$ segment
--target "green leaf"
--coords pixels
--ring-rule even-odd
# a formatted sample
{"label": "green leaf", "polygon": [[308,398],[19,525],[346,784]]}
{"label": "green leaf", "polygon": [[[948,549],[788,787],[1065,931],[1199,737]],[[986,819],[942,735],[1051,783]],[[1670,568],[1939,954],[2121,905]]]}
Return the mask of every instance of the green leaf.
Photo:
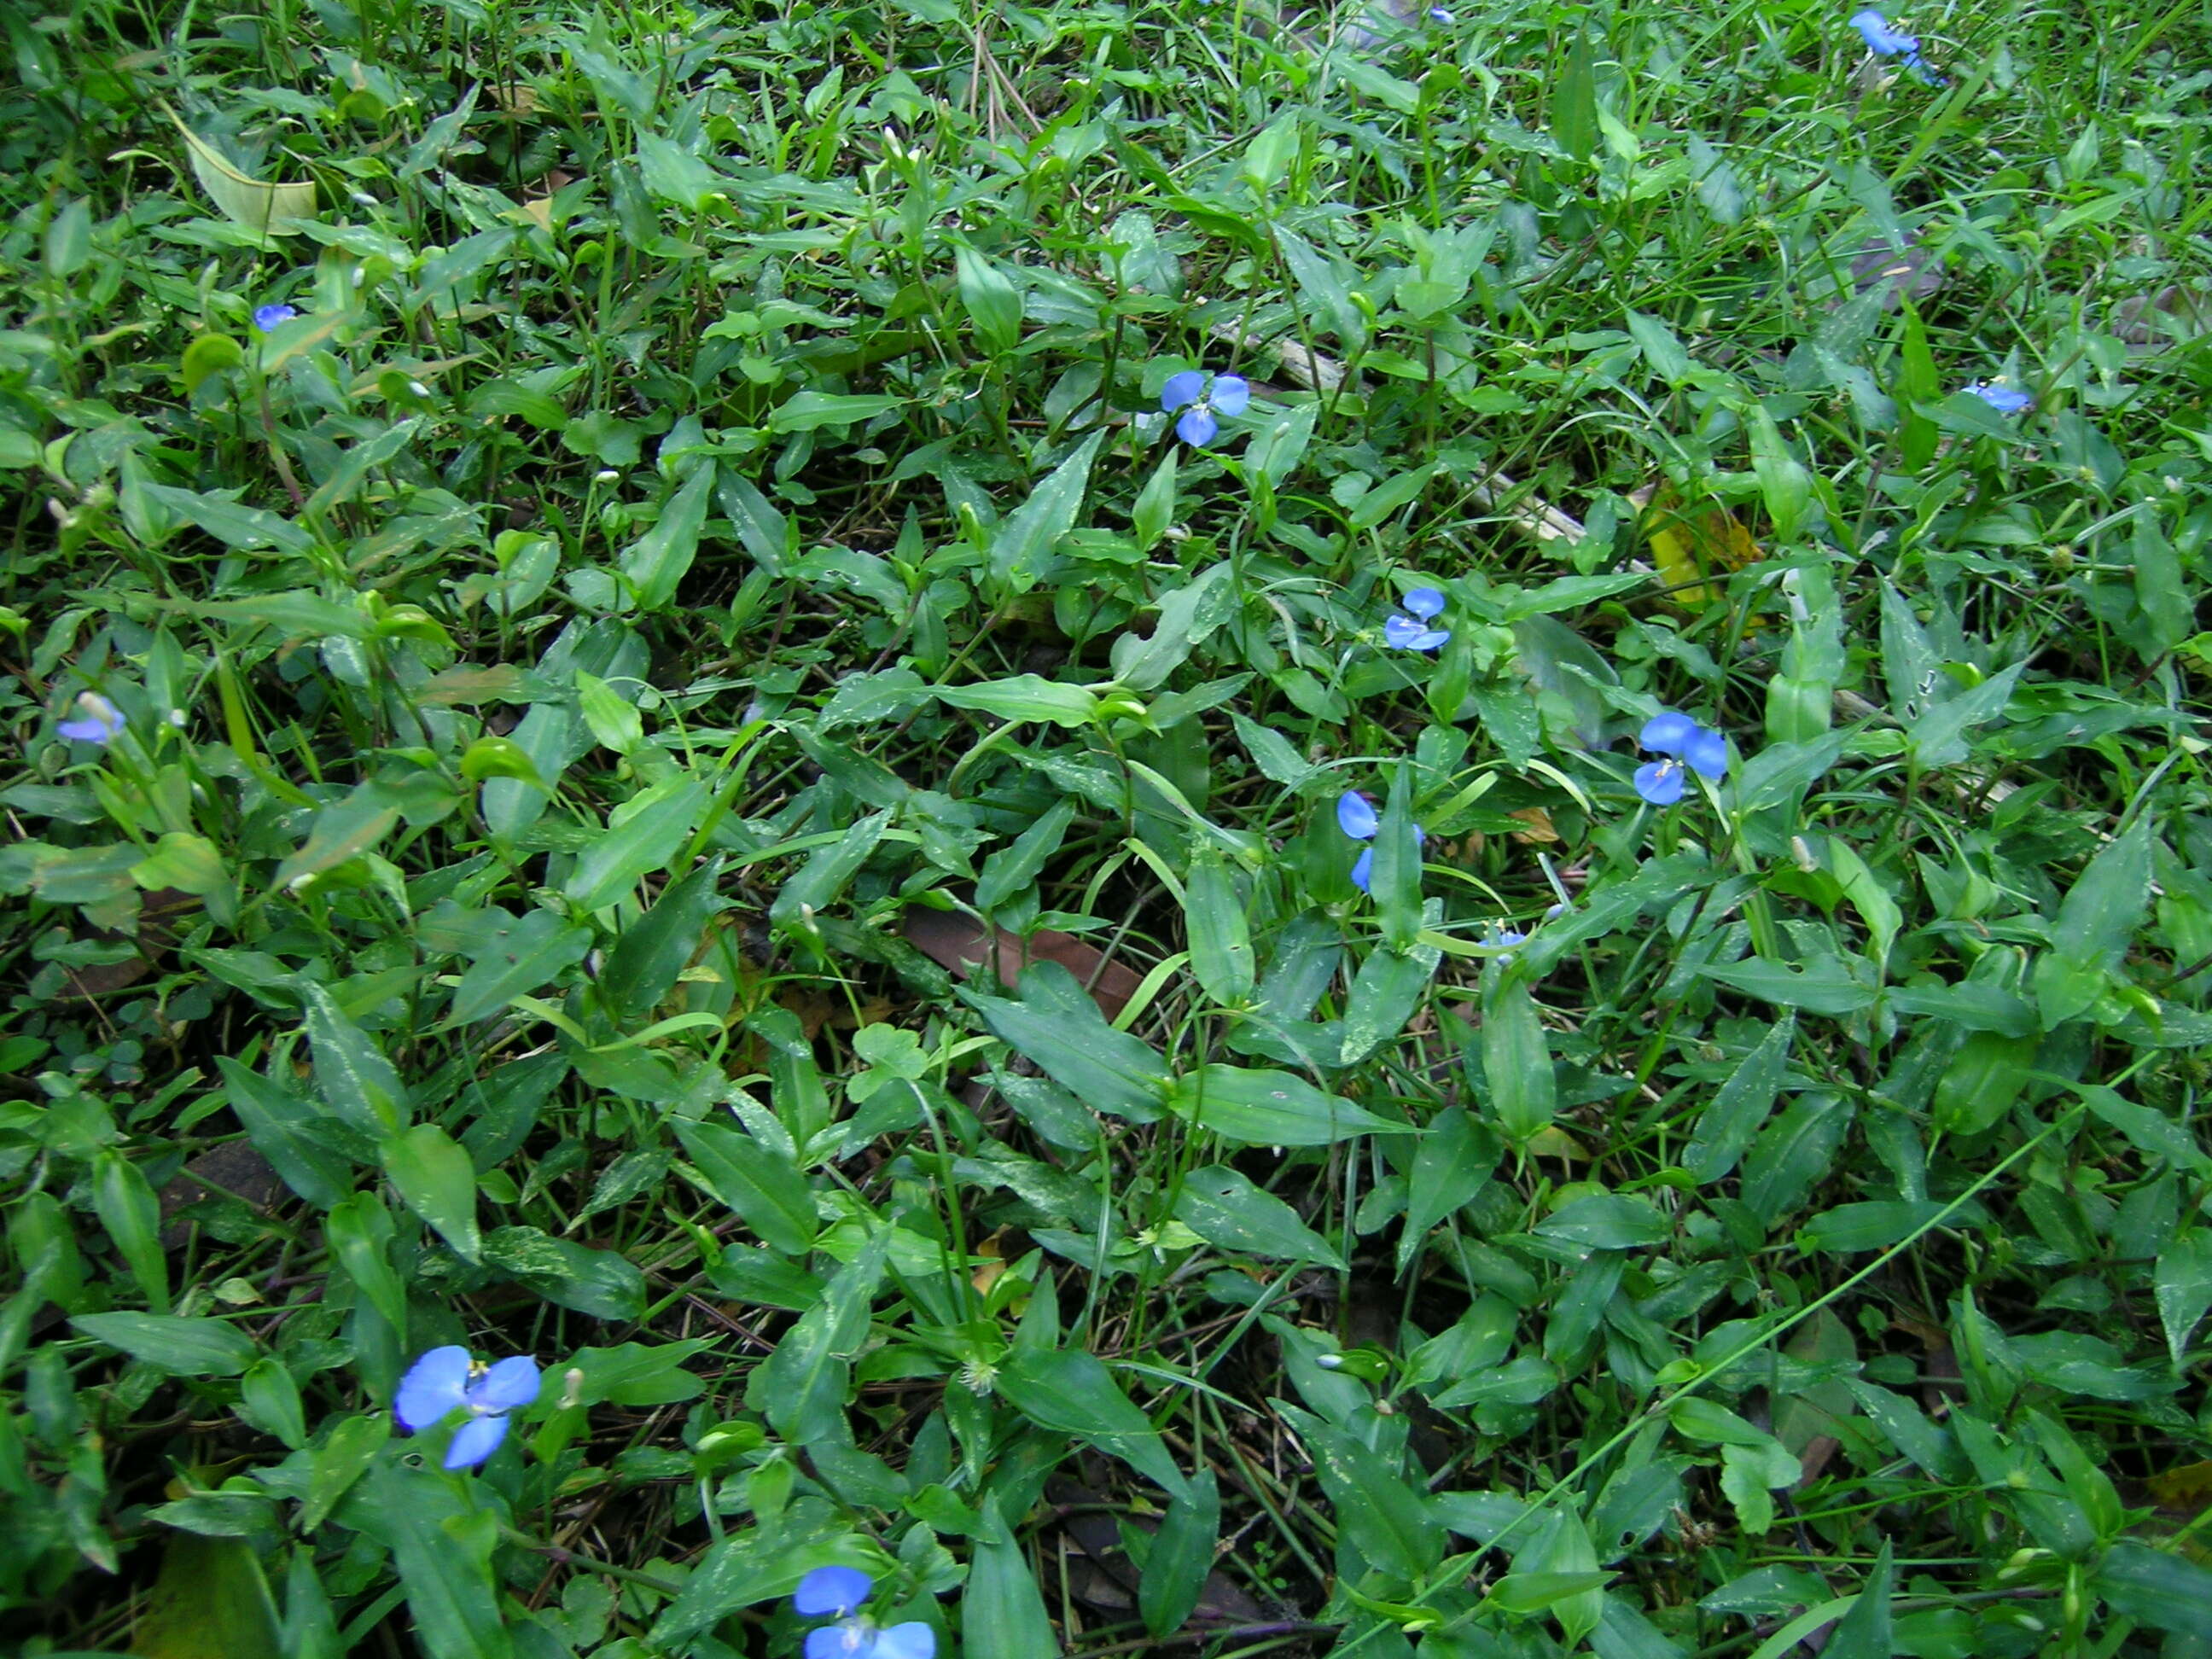
{"label": "green leaf", "polygon": [[729,1534],[710,1547],[686,1578],[682,1593],[662,1611],[649,1632],[652,1653],[674,1655],[693,1652],[690,1644],[736,1609],[792,1591],[797,1579],[783,1552],[763,1550],[769,1535],[763,1530],[750,1529]]}
{"label": "green leaf", "polygon": [[1186,1176],[1174,1207],[1174,1217],[1202,1239],[1221,1249],[1290,1261],[1309,1261],[1342,1269],[1344,1258],[1328,1241],[1304,1224],[1291,1205],[1259,1188],[1236,1170],[1217,1165],[1195,1170]]}
{"label": "green leaf", "polygon": [[313,1133],[316,1114],[309,1103],[223,1054],[216,1057],[232,1112],[245,1128],[249,1140],[294,1192],[318,1209],[329,1209],[351,1192],[351,1164]]}
{"label": "green leaf", "polygon": [[1162,1056],[1137,1038],[1111,1028],[1096,1004],[1066,969],[1055,963],[1037,963],[1023,971],[1019,1002],[963,989],[957,994],[981,1016],[994,1035],[1036,1064],[1091,1109],[1144,1124],[1158,1120],[1169,1079]]}
{"label": "green leaf", "polygon": [[1885,1249],[1905,1240],[1942,1212],[1945,1206],[1932,1200],[1887,1200],[1862,1201],[1834,1206],[1809,1218],[1797,1235],[1798,1246],[1808,1252],[1842,1255]]}
{"label": "green leaf", "polygon": [[155,1313],[168,1311],[170,1295],[167,1255],[160,1239],[161,1220],[159,1200],[136,1164],[112,1148],[103,1148],[93,1159],[91,1187],[94,1209],[104,1228],[128,1266],[134,1281]]}
{"label": "green leaf", "polygon": [[969,1576],[962,1598],[962,1659],[1040,1659],[1062,1651],[1024,1551],[1006,1525],[995,1492],[985,1494],[980,1505],[982,1528],[973,1547]]}
{"label": "green leaf", "polygon": [[2192,1231],[2159,1254],[2154,1272],[2154,1297],[2172,1360],[2179,1367],[2189,1340],[2212,1306],[2212,1231]]}
{"label": "green leaf", "polygon": [[161,1567],[158,1578],[139,1603],[128,1650],[137,1659],[282,1659],[287,1650],[281,1639],[272,1600],[254,1546],[243,1538],[201,1536],[189,1532],[172,1532],[161,1540]]}
{"label": "green leaf", "polygon": [[1403,952],[1383,946],[1370,951],[1358,969],[1346,1001],[1339,1060],[1345,1066],[1358,1065],[1401,1031],[1428,992],[1443,955],[1440,947],[1418,942]]}
{"label": "green leaf", "polygon": [[705,785],[693,777],[675,777],[633,799],[614,815],[608,829],[595,837],[580,854],[563,890],[565,896],[586,911],[599,910],[628,893],[647,874],[665,869],[693,833],[711,798]]}
{"label": "green leaf", "polygon": [[255,1344],[246,1334],[219,1320],[131,1312],[115,1312],[76,1316],[70,1322],[80,1334],[129,1354],[172,1375],[189,1376],[234,1376],[241,1374],[260,1356]]}
{"label": "green leaf", "polygon": [[407,1207],[439,1233],[464,1259],[472,1263],[480,1260],[481,1239],[476,1216],[477,1189],[474,1170],[468,1153],[438,1125],[426,1122],[384,1141],[381,1150],[385,1172]]}
{"label": "green leaf", "polygon": [[1832,1173],[1834,1158],[1854,1115],[1850,1103],[1832,1095],[1817,1094],[1799,1097],[1759,1133],[1745,1161],[1741,1179],[1741,1198],[1755,1217],[1770,1224],[1797,1208],[1814,1185]]}
{"label": "green leaf", "polygon": [[394,1235],[392,1220],[374,1192],[359,1192],[333,1207],[325,1219],[325,1236],[339,1265],[368,1304],[404,1339],[408,1324],[405,1287],[389,1261],[389,1247]]}
{"label": "green leaf", "polygon": [[1061,562],[1054,552],[1057,543],[1075,526],[1094,459],[1106,434],[1101,429],[1082,441],[997,528],[988,555],[988,572],[992,582],[1010,593],[1022,593],[1056,577]]}
{"label": "green leaf", "polygon": [[1967,1467],[1949,1432],[1931,1422],[1914,1401],[1857,1378],[1846,1378],[1844,1383],[1869,1419],[1900,1454],[1936,1481],[1954,1485],[1968,1478]]}
{"label": "green leaf", "polygon": [[1019,343],[1023,308],[1020,292],[1005,273],[988,258],[963,243],[956,243],[954,251],[959,293],[978,342],[993,356],[1011,353]]}
{"label": "green leaf", "polygon": [[1170,445],[1138,496],[1132,508],[1133,532],[1139,553],[1150,553],[1172,523],[1176,498],[1177,450]]}
{"label": "green leaf", "polygon": [[305,1029],[311,1046],[315,1079],[326,1103],[353,1127],[375,1138],[396,1133],[406,1127],[410,1114],[408,1097],[396,1069],[371,1037],[354,1023],[322,986],[307,981],[300,992],[306,1008]]}
{"label": "green leaf", "polygon": [[392,1435],[392,1419],[380,1412],[368,1415],[342,1417],[332,1422],[310,1452],[307,1462],[307,1489],[299,1510],[298,1525],[303,1534],[315,1531],[374,1462]]}
{"label": "green leaf", "polygon": [[1124,1395],[1104,1364],[1090,1353],[1073,1349],[1017,1348],[998,1370],[997,1388],[1014,1407],[1039,1425],[1077,1438],[1125,1462],[1173,1495],[1184,1492],[1187,1483],[1148,1419]]}
{"label": "green leaf", "polygon": [[1249,1000],[1256,981],[1256,966],[1244,902],[1237,891],[1223,855],[1212,847],[1202,847],[1194,853],[1186,880],[1183,905],[1193,971],[1201,988],[1217,1004],[1234,1007]]}
{"label": "green leaf", "polygon": [[195,338],[185,350],[179,361],[179,373],[188,395],[197,392],[204,383],[215,375],[236,370],[244,364],[244,351],[237,339],[223,333],[204,333]]}
{"label": "green leaf", "polygon": [[1594,56],[1587,29],[1577,32],[1563,70],[1552,84],[1549,107],[1550,132],[1567,155],[1578,162],[1588,162],[1594,153],[1597,139],[1598,90]]}
{"label": "green leaf", "polygon": [[552,1237],[533,1227],[511,1226],[497,1229],[483,1238],[483,1259],[553,1304],[605,1320],[634,1321],[644,1316],[647,1285],[642,1273],[623,1255]]}
{"label": "green leaf", "polygon": [[770,413],[769,430],[780,434],[813,431],[826,426],[848,426],[867,422],[905,405],[906,399],[880,395],[838,395],[808,389],[798,392]]}
{"label": "green leaf", "polygon": [[1969,690],[1931,708],[1906,726],[1908,743],[1916,765],[1929,769],[1955,765],[1967,759],[1970,752],[1966,732],[2004,714],[2026,665],[2015,664]]}
{"label": "green leaf", "polygon": [[1602,1583],[1612,1576],[1599,1572],[1595,1549],[1583,1519],[1573,1509],[1553,1507],[1537,1524],[1534,1536],[1515,1552],[1513,1579],[1523,1580],[1522,1596],[1547,1607],[1568,1638],[1570,1645],[1577,1644],[1598,1626],[1603,1610]]}
{"label": "green leaf", "polygon": [[465,972],[454,990],[447,1023],[465,1025],[505,1011],[514,998],[537,991],[589,952],[592,940],[591,930],[571,924],[555,912],[538,908],[528,913],[511,929],[494,933]]}
{"label": "green leaf", "polygon": [[859,1253],[833,1276],[821,1298],[781,1336],[775,1349],[757,1369],[747,1396],[787,1442],[801,1443],[844,1431],[849,1363],[868,1340],[871,1309],[893,1237],[891,1227],[877,1227]]}
{"label": "green leaf", "polygon": [[1732,1172],[1771,1108],[1786,1073],[1796,1034],[1795,1014],[1787,1014],[1771,1026],[1753,1049],[1737,1065],[1698,1117],[1692,1139],[1682,1157],[1682,1165],[1701,1186],[1717,1182]]}
{"label": "green leaf", "polygon": [[1181,1629],[1194,1611],[1215,1560],[1219,1534],[1220,1499],[1212,1471],[1202,1468],[1172,1500],[1152,1543],[1139,1587],[1139,1609],[1147,1631],[1157,1640]]}
{"label": "green leaf", "polygon": [[1159,600],[1156,623],[1149,636],[1125,634],[1115,639],[1111,654],[1116,681],[1132,690],[1148,693],[1164,684],[1196,647],[1233,612],[1234,600],[1230,564],[1224,561],[1206,568],[1175,587]]}
{"label": "green leaf", "polygon": [[1496,1404],[1533,1405],[1545,1399],[1558,1389],[1562,1379],[1559,1370],[1536,1354],[1524,1353],[1503,1365],[1491,1368],[1458,1381],[1434,1397],[1433,1404],[1441,1409]]}
{"label": "green leaf", "polygon": [[1042,813],[1010,846],[994,853],[985,862],[975,890],[975,907],[988,914],[1030,888],[1058,849],[1076,814],[1079,803],[1072,797],[1064,797]]}
{"label": "green leaf", "polygon": [[1407,1584],[1421,1580],[1441,1562],[1446,1540],[1444,1531],[1404,1475],[1376,1452],[1310,1413],[1283,1407],[1282,1412],[1305,1444],[1339,1525],[1365,1560]]}
{"label": "green leaf", "polygon": [[1497,1134],[1475,1121],[1463,1107],[1454,1105],[1435,1116],[1419,1137],[1408,1182],[1408,1198],[1398,1249],[1399,1271],[1404,1272],[1424,1245],[1431,1229],[1473,1200],[1490,1179],[1501,1152]]}
{"label": "green leaf", "polygon": [[399,810],[375,787],[366,784],[319,812],[304,844],[281,863],[275,875],[275,884],[279,889],[294,890],[304,884],[310,878],[334,868],[375,848],[398,823]]}
{"label": "green leaf", "polygon": [[2152,871],[2152,837],[2149,815],[2146,814],[2100,850],[2067,895],[2051,929],[2053,951],[2037,962],[2034,985],[2043,1028],[2048,1031],[2090,1008],[2103,990],[2106,974],[2118,965],[2135,934],[2148,900]]}
{"label": "green leaf", "polygon": [[891,814],[885,809],[852,823],[842,837],[814,850],[805,865],[783,886],[770,906],[769,921],[785,930],[811,931],[812,915],[828,909],[836,902],[881,841]]}
{"label": "green leaf", "polygon": [[608,955],[599,984],[603,1006],[619,1027],[627,1028],[647,1018],[660,1005],[701,946],[708,923],[731,903],[718,890],[724,862],[717,854],[665,888],[645,915],[625,928]]}
{"label": "green leaf", "polygon": [[1896,1585],[1891,1539],[1882,1538],[1875,1564],[1855,1603],[1837,1622],[1827,1643],[1821,1650],[1822,1659],[1892,1659],[1897,1651],[1893,1625],[1891,1602]]}
{"label": "green leaf", "polygon": [[672,1127],[709,1190],[750,1227],[762,1242],[785,1256],[802,1259],[813,1247],[819,1225],[811,1187],[790,1158],[753,1137],[716,1121],[688,1122],[678,1118]]}
{"label": "green leaf", "polygon": [[1488,974],[1481,1036],[1484,1073],[1489,1087],[1491,1109],[1510,1144],[1522,1147],[1552,1123],[1557,1109],[1555,1073],[1547,1042],[1529,990],[1527,975],[1500,965]]}
{"label": "green leaf", "polygon": [[240,1415],[295,1452],[307,1445],[308,1437],[299,1389],[283,1362],[266,1355],[250,1366],[242,1378]]}
{"label": "green leaf", "polygon": [[1079,727],[1093,722],[1098,703],[1095,695],[1083,687],[1048,680],[1027,673],[1002,680],[962,686],[935,688],[939,699],[952,706],[994,714],[1010,722],[1043,721],[1066,727]]}
{"label": "green leaf", "polygon": [[2077,1086],[2075,1091],[2095,1116],[2120,1133],[2140,1152],[2200,1176],[2212,1172],[2212,1160],[2190,1131],[2157,1109],[2129,1101],[2109,1088]]}
{"label": "green leaf", "polygon": [[1371,529],[1415,501],[1425,492],[1437,469],[1435,462],[1396,475],[1365,492],[1356,500],[1349,516],[1350,527],[1359,532]]}
{"label": "green leaf", "polygon": [[2131,1539],[2117,1541],[2100,1563],[2091,1584],[2113,1613],[2158,1629],[2175,1632],[2198,1644],[2212,1642],[2212,1570],[2172,1552],[2156,1549]]}
{"label": "green leaf", "polygon": [[1572,1199],[1554,1211],[1533,1230],[1539,1236],[1565,1240],[1595,1249],[1638,1249],[1663,1243],[1673,1237],[1673,1222],[1648,1200],[1637,1195],[1600,1193]]}
{"label": "green leaf", "polygon": [[620,568],[634,593],[640,610],[647,615],[658,614],[671,606],[681,580],[694,562],[714,482],[715,465],[709,459],[696,465],[689,478],[663,507],[658,521],[624,554]]}
{"label": "green leaf", "polygon": [[[1704,975],[1745,994],[1779,1006],[1834,1017],[1856,1012],[1872,1006],[1880,994],[1869,965],[1863,958],[1818,957],[1802,969],[1757,957],[1740,964],[1725,967],[1706,966],[1698,969]],[[1864,976],[1850,971],[1856,965],[1868,969]]]}
{"label": "green leaf", "polygon": [[1349,1101],[1323,1091],[1291,1073],[1214,1064],[1190,1072],[1176,1079],[1167,1097],[1170,1110],[1231,1142],[1255,1146],[1314,1146],[1335,1145],[1363,1133],[1411,1133],[1411,1126],[1381,1118]]}
{"label": "green leaf", "polygon": [[490,1560],[500,1539],[499,1516],[490,1509],[476,1507],[465,1488],[434,1471],[390,1462],[379,1465],[362,1483],[349,1516],[359,1515],[360,1528],[387,1545],[405,1595],[416,1638],[428,1659],[512,1659],[514,1650]]}

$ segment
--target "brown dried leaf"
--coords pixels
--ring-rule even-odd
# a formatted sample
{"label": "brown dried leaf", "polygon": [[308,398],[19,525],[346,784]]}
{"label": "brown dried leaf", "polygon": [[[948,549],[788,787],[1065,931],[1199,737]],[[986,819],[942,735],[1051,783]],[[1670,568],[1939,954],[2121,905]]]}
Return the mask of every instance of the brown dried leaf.
{"label": "brown dried leaf", "polygon": [[1522,844],[1549,844],[1558,842],[1561,838],[1545,809],[1535,805],[1514,811],[1508,815],[1528,827],[1512,833],[1511,839]]}
{"label": "brown dried leaf", "polygon": [[[1025,941],[1005,929],[996,929],[994,969],[1000,980],[1011,985],[1030,962],[1054,961],[1065,967],[1087,988],[1109,1020],[1119,1016],[1141,984],[1139,975],[1073,935],[1054,930],[1038,930]],[[905,912],[902,928],[908,941],[961,979],[970,978],[981,969],[992,947],[986,944],[981,924],[968,915],[913,907]]]}

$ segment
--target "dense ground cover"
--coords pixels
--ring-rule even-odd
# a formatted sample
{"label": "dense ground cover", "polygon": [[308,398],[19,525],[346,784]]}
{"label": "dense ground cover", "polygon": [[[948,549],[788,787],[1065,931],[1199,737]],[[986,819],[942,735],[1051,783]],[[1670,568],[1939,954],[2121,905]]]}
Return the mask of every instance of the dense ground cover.
{"label": "dense ground cover", "polygon": [[0,92],[0,466],[13,526],[0,586],[6,1005],[0,1015],[0,1626],[27,1650],[512,1659],[1222,1652],[1477,1656],[2201,1655],[2210,1651],[2212,1155],[2197,1108],[2212,1033],[2212,873],[2197,600],[2208,579],[2206,21],[2200,9],[2025,7],[1878,19],[1791,4],[1656,9],[1518,3],[1277,25],[1246,4],[988,6],[118,5],[0,5],[13,72]]}

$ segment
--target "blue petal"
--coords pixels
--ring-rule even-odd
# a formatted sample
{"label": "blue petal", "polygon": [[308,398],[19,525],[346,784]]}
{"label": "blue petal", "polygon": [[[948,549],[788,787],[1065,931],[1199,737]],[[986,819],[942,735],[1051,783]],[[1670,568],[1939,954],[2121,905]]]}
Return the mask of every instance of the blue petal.
{"label": "blue petal", "polygon": [[1405,595],[1403,601],[1405,610],[1415,617],[1425,619],[1433,618],[1441,613],[1446,604],[1444,594],[1434,587],[1423,586],[1413,589]]}
{"label": "blue petal", "polygon": [[1984,382],[1975,385],[1968,389],[1994,410],[2003,414],[2019,413],[2030,407],[2033,400],[2030,395],[2018,389]]}
{"label": "blue petal", "polygon": [[1233,418],[1243,414],[1250,400],[1250,386],[1244,378],[1224,374],[1215,378],[1208,401],[1212,408],[1220,413]]}
{"label": "blue petal", "polygon": [[1370,802],[1356,792],[1347,792],[1340,798],[1337,812],[1340,826],[1346,836],[1356,840],[1371,839],[1379,830],[1379,817]]}
{"label": "blue petal", "polygon": [[877,1642],[872,1630],[858,1620],[842,1620],[810,1632],[804,1642],[805,1659],[871,1659]]}
{"label": "blue petal", "polygon": [[1682,751],[1682,757],[1690,769],[1706,780],[1717,782],[1727,775],[1729,763],[1726,738],[1717,732],[1699,728]]}
{"label": "blue petal", "polygon": [[1455,21],[1455,15],[1448,9],[1440,5],[1429,8],[1428,16],[1433,22],[1443,27],[1451,27]]}
{"label": "blue petal", "polygon": [[1373,848],[1363,849],[1350,872],[1352,883],[1363,893],[1370,892],[1374,854]]}
{"label": "blue petal", "polygon": [[1858,30],[1869,51],[1883,56],[1913,52],[1917,47],[1917,38],[1890,29],[1884,16],[1879,11],[1869,9],[1855,13],[1849,21],[1850,26]]}
{"label": "blue petal", "polygon": [[256,308],[252,313],[252,323],[257,331],[264,334],[271,332],[283,323],[292,319],[299,314],[296,308],[288,304],[268,304]]}
{"label": "blue petal", "polygon": [[1197,402],[1205,387],[1206,377],[1202,372],[1195,369],[1182,371],[1170,376],[1164,384],[1161,395],[1161,406],[1164,411],[1173,412]]}
{"label": "blue petal", "polygon": [[442,1464],[448,1471],[479,1465],[495,1452],[507,1433],[510,1420],[504,1415],[489,1415],[472,1418],[454,1434]]}
{"label": "blue petal", "polygon": [[540,1388],[540,1373],[536,1362],[526,1356],[514,1356],[495,1364],[466,1393],[467,1403],[482,1411],[501,1412],[531,1405],[538,1396]]}
{"label": "blue petal", "polygon": [[1663,710],[1645,724],[1639,733],[1638,743],[1643,749],[1679,757],[1700,729],[1695,720],[1687,714],[1674,710]]}
{"label": "blue petal", "polygon": [[467,1348],[449,1345],[424,1352],[401,1379],[393,1403],[394,1416],[410,1431],[418,1432],[436,1424],[453,1410],[466,1403],[465,1394],[471,1359]]}
{"label": "blue petal", "polygon": [[936,1637],[933,1629],[927,1624],[919,1621],[908,1621],[887,1627],[876,1637],[872,1659],[935,1659]]}
{"label": "blue petal", "polygon": [[1202,447],[1210,443],[1218,432],[1218,422],[1205,406],[1194,406],[1185,412],[1176,422],[1176,431],[1184,442],[1194,447]]}
{"label": "blue petal", "polygon": [[79,695],[74,704],[79,718],[58,723],[56,730],[66,738],[106,744],[125,731],[126,721],[112,703],[98,693],[87,691]]}
{"label": "blue petal", "polygon": [[1644,800],[1653,805],[1670,805],[1680,801],[1685,792],[1686,781],[1684,768],[1679,761],[1668,760],[1649,763],[1638,768],[1632,781],[1637,793]]}
{"label": "blue petal", "polygon": [[1395,614],[1386,620],[1383,631],[1386,643],[1395,648],[1425,652],[1435,650],[1449,641],[1450,630],[1431,629],[1413,617]]}
{"label": "blue petal", "polygon": [[814,1569],[803,1577],[793,1597],[794,1611],[805,1617],[848,1613],[865,1604],[872,1590],[872,1582],[868,1574],[850,1566],[832,1565]]}

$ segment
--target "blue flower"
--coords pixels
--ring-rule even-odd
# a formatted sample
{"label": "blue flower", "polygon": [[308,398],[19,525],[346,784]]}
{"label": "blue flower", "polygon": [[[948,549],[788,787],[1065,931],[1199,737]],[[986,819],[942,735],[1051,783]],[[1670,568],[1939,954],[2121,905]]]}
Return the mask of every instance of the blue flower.
{"label": "blue flower", "polygon": [[1216,412],[1233,418],[1243,413],[1250,400],[1249,383],[1240,376],[1224,374],[1210,378],[1201,370],[1191,369],[1171,375],[1162,386],[1161,409],[1170,415],[1182,410],[1175,428],[1183,441],[1195,447],[1210,444],[1220,431]]}
{"label": "blue flower", "polygon": [[1437,588],[1423,586],[1409,591],[1403,601],[1405,611],[1412,615],[1394,614],[1386,620],[1383,631],[1386,643],[1395,648],[1425,652],[1437,650],[1451,639],[1450,630],[1430,627],[1427,623],[1441,613],[1446,605],[1443,594]]}
{"label": "blue flower", "polygon": [[910,1621],[880,1629],[866,1616],[854,1616],[871,1592],[873,1582],[863,1571],[843,1565],[812,1569],[801,1581],[792,1600],[794,1611],[803,1617],[836,1616],[836,1622],[809,1632],[804,1644],[805,1659],[934,1659],[935,1632],[926,1622]]}
{"label": "blue flower", "polygon": [[2018,414],[2032,407],[2033,400],[2031,395],[2023,391],[2001,384],[1984,381],[1972,384],[1966,390],[1981,399],[1997,413],[2007,415]]}
{"label": "blue flower", "polygon": [[1926,84],[1939,87],[1948,84],[1947,79],[1929,68],[1919,52],[1917,38],[1890,28],[1881,13],[1868,8],[1854,14],[1848,22],[1859,31],[1869,50],[1879,57],[1898,56]]}
{"label": "blue flower", "polygon": [[272,303],[257,307],[252,313],[252,323],[257,331],[264,334],[271,333],[283,324],[298,316],[298,310],[289,304]]}
{"label": "blue flower", "polygon": [[1858,30],[1869,51],[1878,56],[1914,55],[1917,52],[1918,42],[1917,37],[1890,29],[1881,12],[1869,9],[1857,11],[1849,20],[1850,26]]}
{"label": "blue flower", "polygon": [[123,716],[110,702],[94,692],[82,693],[76,701],[78,719],[60,721],[56,727],[60,736],[71,740],[106,745],[124,732],[126,724]]}
{"label": "blue flower", "polygon": [[1725,738],[1717,732],[1701,726],[1690,716],[1679,711],[1664,710],[1647,722],[1638,735],[1639,746],[1667,757],[1637,768],[1632,784],[1640,798],[1653,805],[1671,805],[1680,801],[1686,790],[1686,772],[1693,771],[1708,781],[1717,781],[1726,777],[1729,763]]}
{"label": "blue flower", "polygon": [[465,1408],[471,1416],[454,1434],[442,1466],[448,1470],[477,1466],[489,1458],[502,1442],[509,1428],[508,1413],[534,1402],[540,1389],[539,1368],[528,1356],[514,1356],[480,1368],[465,1347],[448,1345],[423,1353],[403,1377],[394,1400],[394,1414],[410,1432],[422,1432],[443,1420],[456,1409]]}
{"label": "blue flower", "polygon": [[[1371,840],[1379,831],[1380,819],[1370,802],[1357,792],[1347,792],[1340,798],[1337,811],[1340,827],[1348,837],[1361,841]],[[1351,880],[1362,893],[1370,892],[1374,849],[1364,848],[1351,870]],[[1413,827],[1417,848],[1425,843],[1425,831],[1417,823]]]}
{"label": "blue flower", "polygon": [[1443,27],[1452,27],[1455,21],[1455,15],[1447,8],[1440,5],[1430,7],[1427,15],[1431,21]]}

